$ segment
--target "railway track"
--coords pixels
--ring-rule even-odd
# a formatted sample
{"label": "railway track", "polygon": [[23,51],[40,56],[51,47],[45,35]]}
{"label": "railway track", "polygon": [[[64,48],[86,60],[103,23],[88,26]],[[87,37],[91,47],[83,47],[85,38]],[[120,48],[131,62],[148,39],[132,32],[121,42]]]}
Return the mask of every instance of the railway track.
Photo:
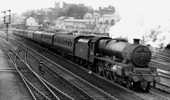
{"label": "railway track", "polygon": [[168,93],[170,93],[170,71],[166,71],[162,70],[159,69],[158,71],[159,75],[161,78],[161,82],[159,83],[157,83],[157,85],[159,88],[163,88],[164,91]]}
{"label": "railway track", "polygon": [[158,69],[158,74],[160,77],[160,82],[156,83],[156,89],[157,89],[164,92],[170,93],[170,84],[169,86],[170,80],[170,74],[167,74],[164,70],[163,72],[159,69],[168,70],[166,71],[170,73],[169,70],[169,66],[167,66],[163,64],[158,62],[159,61],[152,60],[153,62],[149,65],[152,66],[159,68]]}
{"label": "railway track", "polygon": [[[144,100],[148,100],[150,98],[150,99],[156,100],[154,98],[159,98],[160,99],[161,98],[161,99],[164,98],[163,100],[168,100],[168,99],[165,99],[166,97],[164,98],[164,96],[160,96],[160,95],[158,96],[158,94],[155,93],[155,92],[152,92],[147,94],[143,94],[143,93],[132,93],[131,91],[127,91],[131,93],[125,93],[125,95],[124,95],[123,98],[122,97],[121,98],[120,97],[117,97],[118,99],[120,99],[120,100],[128,100],[129,99],[129,100],[132,100],[132,97],[133,97],[134,100],[134,97],[137,97],[138,96],[138,99],[144,99]],[[47,52],[43,52],[48,54],[44,54],[49,56],[51,56],[51,55],[49,55],[49,52],[47,53]],[[40,51],[38,50],[38,52],[40,52],[43,53],[42,51],[44,51],[44,49],[42,49],[42,51]],[[123,94],[123,92],[121,92],[121,90],[119,91],[118,92]],[[108,80],[103,79],[104,81],[108,81]],[[52,55],[56,55],[54,53]],[[126,99],[125,98],[124,96],[126,96]],[[48,51],[48,50],[45,50],[45,51]],[[131,94],[131,97],[129,95]],[[136,96],[134,96],[135,94]],[[139,98],[140,96],[141,98]],[[31,44],[32,45],[32,44]],[[36,46],[37,46],[37,45]],[[93,74],[93,73],[92,74]],[[110,82],[110,81],[109,82]],[[101,83],[102,84],[102,83]],[[112,95],[112,94],[111,94]],[[128,96],[127,96],[128,95]],[[132,96],[133,95],[133,96]],[[133,96],[134,96],[134,97]],[[129,97],[129,98],[128,97]],[[128,98],[128,99],[127,99]]]}
{"label": "railway track", "polygon": [[[77,86],[75,87],[78,88],[80,91],[81,89],[80,94],[82,90],[83,91],[92,98],[96,100],[108,99],[109,100],[115,99],[117,98],[107,96],[106,92],[105,94],[104,92],[104,96],[102,91],[94,91],[94,86],[90,85],[92,84],[86,83],[86,82],[78,79],[78,80],[73,77],[75,77],[74,75],[70,75],[66,72],[63,72],[63,71],[56,74],[56,72],[54,71],[49,71],[48,66],[48,65],[43,64],[44,66],[44,71],[45,69],[46,73],[51,74],[55,76],[55,79],[59,80],[60,78],[60,80],[64,78],[65,81],[67,81],[68,84],[68,81],[70,85],[70,83],[73,84],[73,87]],[[57,85],[54,81],[54,85],[57,86],[58,84]],[[89,98],[85,98],[85,100],[89,100]],[[70,90],[70,88],[67,88],[67,90]],[[65,83],[66,83],[66,82],[62,82]],[[62,76],[64,77],[61,77]]]}
{"label": "railway track", "polygon": [[153,54],[152,59],[156,60],[160,62],[169,63],[170,61],[170,57],[165,56],[158,54],[155,55],[154,56]]}
{"label": "railway track", "polygon": [[[73,72],[75,74],[81,78],[79,79],[82,79],[86,81],[90,82],[91,85],[96,87],[99,90],[104,92],[108,95],[112,97],[112,100],[114,99],[125,100],[143,100],[143,99],[136,95],[135,94],[134,92],[130,91],[127,89],[119,85],[107,80],[106,79],[99,76],[94,73],[89,74],[88,72],[89,71],[83,68],[80,68],[80,66],[65,59],[60,56],[58,56],[55,54],[49,51],[47,52],[46,50],[45,52],[43,48],[41,48],[41,52],[39,51],[35,51],[40,53],[37,54],[42,55],[40,54],[45,55],[42,57],[46,57],[45,58],[50,60],[51,62],[51,64],[56,64],[56,63],[55,62],[59,63],[60,65],[57,64],[57,65],[61,67],[66,69],[70,71],[68,72]],[[18,43],[15,44],[16,40],[15,42],[13,39],[12,43],[14,43],[14,45],[17,45]],[[36,48],[31,47],[34,49],[38,50],[39,49],[40,51],[40,48]],[[57,71],[56,67],[51,67],[54,68],[53,70]],[[81,86],[81,88],[84,88],[84,86]],[[36,47],[38,45],[34,46]],[[97,100],[99,99],[98,97]],[[107,98],[106,100],[108,100]]]}
{"label": "railway track", "polygon": [[[43,98],[42,94],[36,91],[36,92],[34,87],[32,87],[32,85],[30,84],[30,82],[28,82],[25,80],[25,77],[22,74],[17,67],[16,63],[12,60],[12,58],[11,58],[12,56],[10,56],[9,54],[6,54],[10,60],[10,63],[12,63],[12,65],[15,67],[15,72],[17,72],[23,82],[31,95],[33,100],[38,100],[38,99],[43,100],[43,99],[45,100],[46,98]],[[9,53],[9,52],[11,53],[8,48],[8,49],[3,45],[3,47],[2,47],[4,51],[5,51]],[[43,98],[43,99],[40,99],[40,97]],[[2,45],[2,44],[1,44]],[[34,91],[33,90],[34,90]],[[48,100],[48,99],[47,100]]]}
{"label": "railway track", "polygon": [[164,91],[165,92],[170,93],[170,84],[169,86],[170,82],[170,64],[169,66],[170,62],[169,64],[170,60],[170,54],[167,53],[169,52],[165,52],[161,50],[157,50],[153,51],[154,53],[152,60],[152,63],[151,61],[150,66],[153,66],[158,68],[158,73],[161,79],[161,81],[156,84],[156,88],[160,90],[160,91]]}
{"label": "railway track", "polygon": [[[64,100],[62,99],[66,100],[72,100],[67,98],[69,97],[62,98],[60,99],[59,97],[61,96],[57,95],[57,97],[50,88],[42,81],[40,77],[37,77],[39,76],[35,74],[34,71],[33,71],[30,69],[28,67],[22,60],[19,60],[21,59],[16,57],[18,57],[14,52],[10,50],[11,51],[8,55],[8,56],[12,61],[13,64],[16,69],[16,70],[19,74],[21,78],[24,82],[32,95],[32,98],[33,96],[34,100]],[[64,94],[59,94],[62,95]]]}
{"label": "railway track", "polygon": [[154,50],[156,51],[151,51],[153,52],[152,59],[162,62],[169,63],[170,61],[170,53],[169,55],[170,52],[166,52],[161,50]]}
{"label": "railway track", "polygon": [[148,93],[137,93],[137,95],[138,95],[144,99],[145,100],[170,100],[169,96],[167,96],[169,95],[165,96],[160,92],[153,90]]}
{"label": "railway track", "polygon": [[[147,93],[136,93],[134,94],[140,97],[145,100],[151,99],[155,100],[155,98],[159,98],[159,100],[169,100],[169,96],[168,98],[167,94],[159,93],[156,91],[157,92],[154,91]],[[165,92],[167,91],[162,91]],[[162,94],[164,95],[159,95]],[[167,96],[162,96],[165,95]]]}
{"label": "railway track", "polygon": [[170,80],[170,71],[166,71],[158,69],[159,75],[162,77]]}
{"label": "railway track", "polygon": [[[147,100],[148,98],[152,99],[157,98],[161,99],[160,98],[164,100],[165,99],[166,100],[170,100],[165,98],[169,98],[169,96],[167,96],[167,93],[160,93],[160,91],[156,91],[155,93],[155,91],[151,91],[151,92],[147,94],[143,93],[145,94],[141,93],[134,93],[137,95],[142,98]],[[159,95],[162,94],[163,96]],[[47,51],[49,50],[44,50]],[[55,55],[54,53],[53,55]],[[106,79],[106,81],[107,81],[107,80]],[[153,90],[153,89],[152,88],[152,90]],[[158,92],[159,92],[159,93],[158,94]],[[165,95],[166,96],[164,96],[164,95]]]}
{"label": "railway track", "polygon": [[37,100],[34,94],[33,95],[33,90],[32,92],[30,88],[22,76],[21,72],[20,74],[19,72],[16,68],[16,66],[10,58],[8,54],[6,53],[9,53],[9,49],[6,48],[2,43],[1,41],[0,47],[1,45],[1,49],[5,52],[5,56],[9,58],[10,67],[11,66],[15,68],[9,69],[4,69],[0,71],[2,72],[6,71],[4,72],[8,71],[12,72],[11,71],[16,73],[20,78],[21,82],[23,82],[26,88],[30,94],[30,95],[32,99],[33,100]]}
{"label": "railway track", "polygon": [[153,58],[149,64],[149,66],[157,67],[157,68],[165,70],[170,71],[170,67],[169,63],[163,62],[158,61],[154,59]]}
{"label": "railway track", "polygon": [[164,91],[170,93],[170,84],[169,86],[170,82],[170,64],[169,66],[170,62],[169,64],[170,60],[170,55],[166,52],[159,50],[155,51],[154,52],[154,53],[151,65],[156,67],[160,69],[158,69],[159,76],[161,77],[161,81],[163,82],[157,83],[157,85],[159,88],[163,88]]}
{"label": "railway track", "polygon": [[[42,66],[46,66],[45,67],[41,67],[45,70],[45,74],[42,74],[43,79],[42,79],[52,90],[60,87],[61,88],[59,89],[64,88],[63,90],[67,90],[71,93],[72,91],[73,93],[68,95],[75,97],[74,99],[77,100],[109,100],[116,100],[118,99],[111,95],[110,95],[98,88],[84,80],[79,77],[68,71],[64,71],[60,66],[61,69],[51,69],[49,68],[55,65],[55,67],[59,66],[52,62],[53,61],[49,62],[54,64],[47,64],[49,60],[46,59],[42,60],[42,58],[38,58],[36,59],[41,59],[41,62],[44,62]],[[77,92],[75,95],[75,88]],[[56,81],[60,81],[60,83],[58,82]],[[59,87],[55,87],[58,86],[59,84]],[[65,86],[60,86],[63,85]],[[68,84],[69,82],[69,86]],[[63,100],[65,100],[64,98]],[[55,71],[52,71],[53,70]],[[59,73],[56,73],[57,72]],[[62,82],[63,81],[65,82]],[[64,84],[61,84],[62,83]],[[55,93],[55,90],[54,91]],[[77,94],[78,93],[80,94]]]}
{"label": "railway track", "polygon": [[[57,88],[62,91],[66,93],[75,99],[78,100],[82,99],[85,100],[99,99],[99,100],[103,98],[110,98],[105,94],[104,94],[100,91],[96,91],[93,86],[91,86],[86,82],[81,82],[83,81],[75,77],[75,76],[66,71],[64,71],[60,69],[55,70],[50,68],[58,65],[49,64],[49,63],[50,62],[41,60],[40,64],[41,68],[41,71],[40,71],[36,69],[38,66],[33,66],[36,64],[31,62],[34,62],[31,60],[30,62],[28,59],[28,62],[37,73],[40,73],[40,76],[43,77],[44,81],[47,80],[46,83],[52,87],[55,88]],[[36,56],[37,57],[33,56],[30,55],[34,55],[33,54],[29,54],[30,56],[28,58],[32,59],[31,58],[36,60],[37,63],[38,61],[38,59],[43,59]],[[84,88],[80,88],[81,83],[82,84],[84,85]],[[91,91],[91,93],[86,93],[89,91]],[[114,99],[112,96],[110,99]],[[76,83],[77,81],[77,85]],[[88,90],[89,89],[91,90]]]}
{"label": "railway track", "polygon": [[154,50],[152,51],[158,54],[163,56],[170,57],[170,51],[166,50],[156,49],[158,50]]}
{"label": "railway track", "polygon": [[[137,97],[136,96],[140,97],[138,99],[144,99],[144,100],[148,100],[148,98],[153,99],[153,98],[160,98],[160,96],[158,96],[155,94],[153,93],[146,94],[145,95],[141,93],[132,93],[132,92],[127,90],[128,92],[131,92],[127,94],[127,93],[123,94],[122,90],[121,89],[118,92],[123,94],[123,96],[126,96],[126,99],[125,100],[127,100],[128,99],[128,97],[132,99],[133,96]],[[111,81],[109,81],[104,79],[105,78],[99,77],[102,78],[107,83],[108,82],[112,84]],[[38,52],[42,52],[42,51],[48,51],[48,50],[45,50],[43,49],[43,50],[41,49],[42,51],[40,51],[38,50]],[[112,86],[111,85],[103,85],[103,86],[110,86],[110,90]],[[122,98],[116,97],[119,98],[121,100]],[[132,97],[129,96],[131,94]],[[101,84],[104,84],[104,83],[101,83]],[[106,90],[107,92],[109,89],[108,90]],[[30,45],[32,45],[31,43]],[[116,88],[114,88],[116,90]],[[37,47],[37,46],[34,46]],[[55,54],[52,54],[55,55]],[[107,87],[104,87],[107,88]],[[134,95],[132,96],[132,95]],[[164,98],[164,96],[163,97]],[[48,55],[49,56],[49,55]],[[92,73],[93,74],[93,73]],[[103,87],[102,88],[103,88]],[[105,89],[104,89],[105,90]],[[113,93],[113,92],[112,92]],[[112,94],[113,95],[113,94]],[[136,95],[136,96],[135,96]],[[129,99],[130,100],[130,99]],[[166,100],[166,99],[165,100]]]}

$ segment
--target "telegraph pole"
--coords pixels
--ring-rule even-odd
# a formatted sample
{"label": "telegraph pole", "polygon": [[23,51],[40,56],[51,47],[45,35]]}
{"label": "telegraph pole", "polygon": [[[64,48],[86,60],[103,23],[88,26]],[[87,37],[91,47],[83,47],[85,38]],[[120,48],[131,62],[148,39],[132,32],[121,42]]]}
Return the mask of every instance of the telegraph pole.
{"label": "telegraph pole", "polygon": [[2,11],[2,13],[4,13],[3,21],[6,27],[6,36],[7,34],[6,38],[7,42],[8,40],[8,33],[9,25],[11,22],[11,10],[5,10],[7,11]]}

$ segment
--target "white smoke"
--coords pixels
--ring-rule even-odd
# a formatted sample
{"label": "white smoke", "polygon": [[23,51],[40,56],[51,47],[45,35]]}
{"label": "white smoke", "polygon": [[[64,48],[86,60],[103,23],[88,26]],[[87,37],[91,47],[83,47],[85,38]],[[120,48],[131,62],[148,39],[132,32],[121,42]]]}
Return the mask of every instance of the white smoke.
{"label": "white smoke", "polygon": [[[160,47],[161,43],[164,46],[170,43],[170,15],[169,11],[170,7],[169,4],[169,0],[129,0],[127,1],[123,0],[119,0],[118,4],[117,5],[117,10],[120,14],[121,18],[120,22],[116,23],[115,26],[111,27],[109,32],[111,37],[122,37],[127,38],[131,43],[133,39],[134,38],[145,39],[145,43],[148,44],[149,44],[155,47]],[[151,30],[155,30],[157,34],[157,36],[156,41],[153,41],[153,39],[149,37]]]}

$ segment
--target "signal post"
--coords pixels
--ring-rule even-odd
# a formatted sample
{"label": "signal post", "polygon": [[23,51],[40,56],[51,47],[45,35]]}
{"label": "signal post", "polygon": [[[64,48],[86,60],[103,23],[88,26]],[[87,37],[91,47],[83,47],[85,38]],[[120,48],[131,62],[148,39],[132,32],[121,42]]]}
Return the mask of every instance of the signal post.
{"label": "signal post", "polygon": [[7,42],[8,40],[8,36],[9,24],[11,24],[11,10],[5,10],[7,11],[2,11],[2,13],[4,13],[3,21],[6,27],[6,36],[7,34],[6,38]]}

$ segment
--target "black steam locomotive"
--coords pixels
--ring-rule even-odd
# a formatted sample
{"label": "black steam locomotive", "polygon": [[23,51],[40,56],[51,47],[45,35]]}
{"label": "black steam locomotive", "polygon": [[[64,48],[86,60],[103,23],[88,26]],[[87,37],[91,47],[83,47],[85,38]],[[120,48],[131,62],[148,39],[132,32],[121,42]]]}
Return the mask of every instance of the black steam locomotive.
{"label": "black steam locomotive", "polygon": [[71,55],[74,59],[80,63],[83,63],[87,68],[93,72],[94,72],[117,82],[127,86],[129,88],[139,88],[145,91],[149,91],[151,84],[153,84],[157,81],[158,77],[156,68],[152,67],[149,67],[148,64],[150,62],[151,56],[151,52],[149,48],[140,44],[132,44],[128,43],[125,39],[117,38],[113,39],[108,37],[96,36],[80,36],[82,35],[76,36],[72,35],[69,33],[61,33],[63,32],[55,33],[48,33],[37,31],[20,30],[18,29],[19,30],[14,30],[14,34],[25,38],[30,39],[39,43],[48,45],[49,46],[58,50],[59,52],[64,53],[68,55]]}

